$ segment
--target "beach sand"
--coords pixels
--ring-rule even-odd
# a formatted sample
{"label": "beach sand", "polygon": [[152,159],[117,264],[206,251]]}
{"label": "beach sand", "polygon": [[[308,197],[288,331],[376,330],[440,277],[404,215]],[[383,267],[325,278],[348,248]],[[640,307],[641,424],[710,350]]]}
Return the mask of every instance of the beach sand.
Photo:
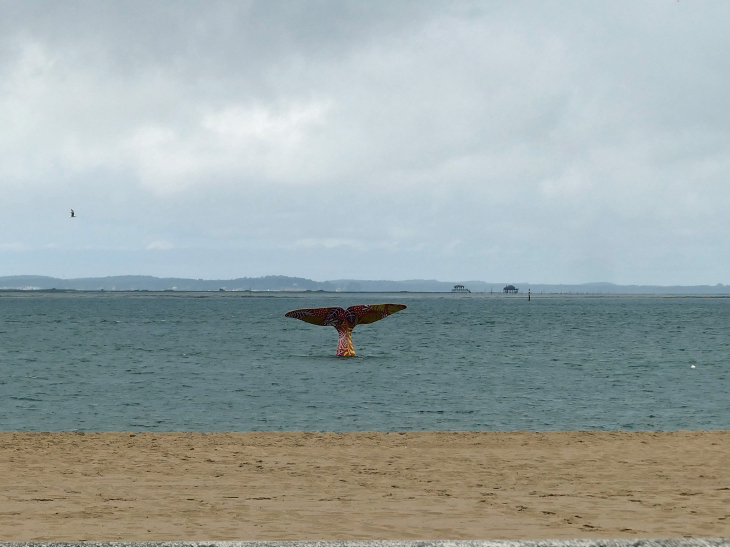
{"label": "beach sand", "polygon": [[309,433],[0,433],[0,540],[128,540],[381,539],[703,537],[730,537],[730,431],[654,433],[602,432],[528,432]]}

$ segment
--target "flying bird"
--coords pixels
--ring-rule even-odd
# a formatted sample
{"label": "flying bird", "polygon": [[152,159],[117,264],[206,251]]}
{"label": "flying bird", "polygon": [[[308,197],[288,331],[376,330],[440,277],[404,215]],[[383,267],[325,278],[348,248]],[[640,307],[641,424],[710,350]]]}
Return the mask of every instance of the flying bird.
{"label": "flying bird", "polygon": [[352,344],[351,333],[354,327],[359,324],[367,324],[375,322],[401,310],[406,309],[406,305],[400,304],[386,303],[384,304],[362,305],[351,306],[346,309],[339,307],[331,307],[300,309],[287,312],[285,317],[298,319],[314,325],[335,327],[338,333],[337,356],[356,356]]}
{"label": "flying bird", "polygon": [[75,213],[73,209],[71,209],[70,213],[70,217],[72,218],[76,218],[76,217]]}

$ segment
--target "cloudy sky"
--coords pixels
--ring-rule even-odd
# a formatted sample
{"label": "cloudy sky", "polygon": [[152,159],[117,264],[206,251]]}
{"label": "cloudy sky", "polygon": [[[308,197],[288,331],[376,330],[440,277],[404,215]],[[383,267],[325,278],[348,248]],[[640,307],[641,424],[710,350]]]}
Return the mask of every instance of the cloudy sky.
{"label": "cloudy sky", "polygon": [[376,1],[34,2],[0,0],[0,275],[37,274],[70,277],[131,274],[204,278],[226,278],[278,274],[316,278],[481,280],[544,283],[716,284],[730,281],[730,3],[724,0],[481,2]]}

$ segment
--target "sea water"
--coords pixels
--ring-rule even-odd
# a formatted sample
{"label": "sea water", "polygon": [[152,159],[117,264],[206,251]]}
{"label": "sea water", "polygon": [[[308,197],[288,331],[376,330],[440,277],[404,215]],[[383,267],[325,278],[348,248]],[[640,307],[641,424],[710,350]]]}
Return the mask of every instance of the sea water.
{"label": "sea water", "polygon": [[[562,297],[491,297],[487,295],[349,294],[302,293],[289,296],[251,293],[0,293],[0,430],[59,431],[234,431],[575,430],[629,430],[730,429],[730,298]],[[398,301],[409,308],[375,324],[358,326],[352,334],[357,358],[335,358],[336,330],[283,317],[289,309]]]}

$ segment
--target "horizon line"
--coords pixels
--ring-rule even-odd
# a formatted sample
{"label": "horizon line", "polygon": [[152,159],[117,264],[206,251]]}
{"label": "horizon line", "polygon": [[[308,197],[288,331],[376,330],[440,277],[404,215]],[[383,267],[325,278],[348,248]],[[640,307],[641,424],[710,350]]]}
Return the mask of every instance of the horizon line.
{"label": "horizon line", "polygon": [[167,276],[162,277],[146,274],[125,274],[79,277],[58,277],[50,275],[36,274],[14,274],[0,276],[0,280],[12,278],[43,278],[66,282],[129,277],[136,277],[160,280],[172,279],[195,282],[218,282],[235,281],[243,279],[258,280],[269,278],[282,278],[311,281],[315,283],[360,282],[376,283],[380,282],[393,283],[424,282],[447,283],[474,283],[500,285],[504,283],[531,286],[583,286],[600,285],[618,287],[656,287],[661,288],[684,287],[690,288],[703,287],[721,287],[730,286],[722,283],[712,284],[671,284],[667,285],[640,283],[618,283],[606,281],[574,282],[562,282],[558,283],[544,282],[532,283],[527,281],[513,282],[497,281],[489,282],[477,279],[463,280],[443,280],[431,278],[389,279],[368,279],[346,278],[318,280],[301,276],[297,276],[277,274],[270,274],[258,276],[247,276],[223,278],[202,278]]}

